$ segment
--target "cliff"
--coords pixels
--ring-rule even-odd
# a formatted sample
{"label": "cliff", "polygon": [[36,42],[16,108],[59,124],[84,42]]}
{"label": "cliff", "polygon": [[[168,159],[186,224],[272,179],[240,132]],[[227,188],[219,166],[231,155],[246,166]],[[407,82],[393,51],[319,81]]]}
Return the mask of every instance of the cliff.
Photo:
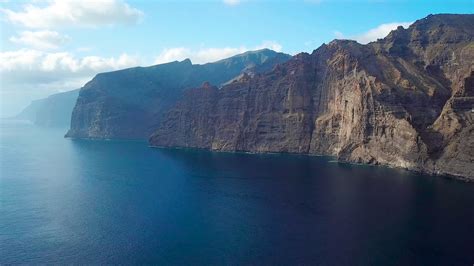
{"label": "cliff", "polygon": [[245,76],[219,89],[208,84],[202,88],[195,88],[186,92],[184,97],[170,110],[158,129],[150,138],[150,144],[155,146],[194,147],[223,151],[282,152],[332,155],[342,160],[372,164],[380,164],[437,174],[443,174],[474,179],[474,57],[474,15],[452,15],[444,14],[429,16],[414,23],[407,29],[400,27],[383,39],[364,45],[348,40],[336,40],[320,47],[311,54],[300,54],[269,72],[252,77]]}
{"label": "cliff", "polygon": [[69,127],[70,124],[72,111],[78,98],[79,90],[76,90],[54,94],[46,98],[33,101],[14,118],[28,120],[36,125],[46,127]]}
{"label": "cliff", "polygon": [[98,74],[80,90],[79,96],[71,118],[71,128],[65,137],[88,138],[119,138],[134,139],[147,138],[157,127],[164,113],[177,102],[184,90],[201,84],[206,81],[216,84],[222,84],[244,73],[251,75],[271,69],[274,65],[287,61],[291,56],[282,53],[278,53],[267,49],[252,51],[215,62],[201,65],[192,64],[189,59],[179,62],[174,62],[148,67],[139,67],[112,72]]}

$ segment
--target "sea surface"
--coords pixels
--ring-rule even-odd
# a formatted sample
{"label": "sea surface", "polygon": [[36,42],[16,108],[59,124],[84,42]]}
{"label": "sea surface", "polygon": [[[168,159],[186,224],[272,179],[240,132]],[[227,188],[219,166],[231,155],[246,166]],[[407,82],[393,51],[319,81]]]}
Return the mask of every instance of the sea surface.
{"label": "sea surface", "polygon": [[337,163],[326,157],[268,154],[264,155],[215,153],[205,151],[149,148],[146,142],[74,140],[62,138],[66,129],[43,129],[21,121],[1,121],[0,129],[0,264],[24,263],[87,264],[230,265],[443,265],[474,265],[474,184],[441,177],[421,175],[402,170]]}

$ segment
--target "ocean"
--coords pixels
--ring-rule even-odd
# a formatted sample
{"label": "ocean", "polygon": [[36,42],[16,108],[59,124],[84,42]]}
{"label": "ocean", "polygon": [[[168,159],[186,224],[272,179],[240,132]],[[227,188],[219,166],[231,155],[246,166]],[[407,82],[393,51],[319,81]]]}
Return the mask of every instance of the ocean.
{"label": "ocean", "polygon": [[64,139],[65,129],[45,129],[24,122],[1,120],[0,126],[0,264],[39,264],[106,264],[215,265],[474,265],[474,184],[437,176],[429,176],[396,169],[339,163],[328,157],[279,154],[220,153],[196,150],[150,148],[145,141],[105,141]]}

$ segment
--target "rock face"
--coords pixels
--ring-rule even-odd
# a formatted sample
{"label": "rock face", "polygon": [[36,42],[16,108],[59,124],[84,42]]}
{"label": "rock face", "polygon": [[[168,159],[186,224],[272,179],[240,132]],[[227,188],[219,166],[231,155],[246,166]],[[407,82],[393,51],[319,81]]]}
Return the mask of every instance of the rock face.
{"label": "rock face", "polygon": [[312,54],[300,54],[269,72],[252,77],[244,76],[220,89],[209,85],[187,91],[184,97],[168,114],[150,140],[152,146],[166,146],[194,147],[225,151],[284,152],[332,155],[347,161],[386,165],[431,173],[444,174],[474,179],[474,50],[474,15],[447,15],[432,15],[417,21],[407,29],[400,27],[385,38],[366,45],[346,40],[336,40],[315,50]]}
{"label": "rock face", "polygon": [[177,102],[185,89],[197,86],[208,80],[214,84],[222,84],[244,73],[251,75],[272,69],[274,65],[284,62],[290,59],[289,55],[272,51],[267,49],[249,52],[215,62],[201,65],[193,65],[189,59],[179,62],[175,62],[148,67],[139,67],[112,72],[99,74],[82,88],[72,115],[71,127],[66,136],[80,138],[120,138],[133,139],[148,138],[157,127],[164,113]]}
{"label": "rock face", "polygon": [[34,101],[24,109],[23,109],[21,113],[14,117],[16,119],[21,119],[28,120],[39,126],[48,127],[69,127],[71,119],[71,114],[79,94],[79,89],[76,90],[54,94],[46,98]]}

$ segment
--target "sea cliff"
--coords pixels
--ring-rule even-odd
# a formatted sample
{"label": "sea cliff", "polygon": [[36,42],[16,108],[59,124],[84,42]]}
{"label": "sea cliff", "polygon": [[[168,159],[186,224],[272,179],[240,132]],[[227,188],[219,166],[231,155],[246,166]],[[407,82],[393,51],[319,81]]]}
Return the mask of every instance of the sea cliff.
{"label": "sea cliff", "polygon": [[458,15],[442,14],[429,16],[414,23],[407,29],[400,27],[389,34],[386,38],[364,45],[348,40],[336,40],[321,46],[310,54],[301,53],[270,71],[252,76],[244,75],[221,88],[208,84],[186,91],[184,95],[166,115],[150,139],[151,146],[204,148],[221,151],[280,152],[331,155],[345,161],[385,165],[436,174],[443,174],[470,179],[474,179],[474,28],[474,15]]}

